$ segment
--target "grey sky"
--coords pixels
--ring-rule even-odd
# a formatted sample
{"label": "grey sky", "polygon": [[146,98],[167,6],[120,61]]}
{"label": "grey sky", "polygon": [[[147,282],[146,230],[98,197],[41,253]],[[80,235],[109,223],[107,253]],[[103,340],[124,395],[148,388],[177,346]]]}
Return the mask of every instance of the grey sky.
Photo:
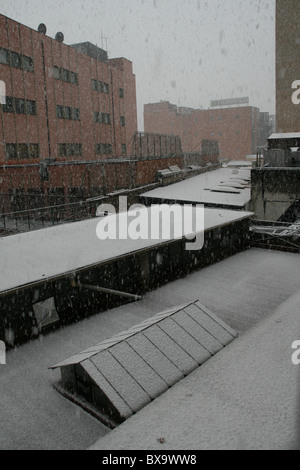
{"label": "grey sky", "polygon": [[[196,108],[202,107],[208,108],[212,99],[249,96],[251,105],[259,107],[263,111],[275,112],[275,0],[63,0],[13,0],[7,1],[0,0],[0,12],[34,29],[42,22],[47,25],[47,35],[54,37],[57,31],[63,31],[67,44],[84,41],[89,41],[108,48],[109,58],[124,56],[132,61],[137,84],[137,95],[139,130],[143,130],[143,107],[145,103],[167,100],[174,104]],[[107,39],[102,40],[101,35]]]}

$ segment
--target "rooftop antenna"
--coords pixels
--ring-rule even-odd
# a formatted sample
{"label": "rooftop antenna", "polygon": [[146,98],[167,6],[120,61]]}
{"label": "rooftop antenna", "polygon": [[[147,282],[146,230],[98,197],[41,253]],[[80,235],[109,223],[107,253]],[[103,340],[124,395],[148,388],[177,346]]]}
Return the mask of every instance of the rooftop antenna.
{"label": "rooftop antenna", "polygon": [[[101,32],[101,47],[102,49],[107,51],[108,50],[107,47],[107,38],[103,36],[102,29]],[[106,49],[104,49],[104,39],[106,43]]]}

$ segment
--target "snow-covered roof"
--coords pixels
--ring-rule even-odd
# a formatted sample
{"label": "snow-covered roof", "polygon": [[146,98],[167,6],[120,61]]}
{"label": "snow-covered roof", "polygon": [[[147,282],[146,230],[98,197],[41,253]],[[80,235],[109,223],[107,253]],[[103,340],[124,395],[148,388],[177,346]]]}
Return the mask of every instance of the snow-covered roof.
{"label": "snow-covered roof", "polygon": [[121,450],[155,450],[166,451],[183,450],[187,451],[198,450],[299,450],[299,365],[293,365],[292,356],[298,357],[297,346],[292,349],[292,343],[300,337],[299,314],[300,290],[293,295],[266,319],[239,337],[217,355],[162,395],[159,400],[151,403],[135,416],[93,444],[89,449],[106,451]]}
{"label": "snow-covered roof", "polygon": [[[157,199],[158,201],[169,200],[186,202],[213,205],[231,208],[244,208],[251,198],[250,182],[251,172],[249,168],[233,169],[228,167],[204,173],[168,186],[160,187],[142,194],[141,197],[146,198]],[[230,181],[232,177],[239,178],[240,182],[244,181],[244,188],[240,188],[240,191],[227,191],[222,183]]]}
{"label": "snow-covered roof", "polygon": [[268,140],[287,139],[299,139],[300,137],[300,132],[295,132],[293,133],[275,133],[271,135],[268,139]]}
{"label": "snow-covered roof", "polygon": [[[0,264],[1,268],[0,285],[0,293],[22,286],[72,273],[78,269],[103,263],[116,258],[154,246],[159,245],[163,241],[151,239],[146,240],[116,239],[98,240],[96,230],[100,217],[87,220],[5,237],[0,239]],[[204,218],[205,230],[231,223],[235,221],[250,217],[253,213],[247,212],[239,212],[215,209],[205,209]]]}
{"label": "snow-covered roof", "polygon": [[205,362],[231,342],[237,337],[237,333],[217,317],[198,301],[194,302],[160,313],[122,333],[62,362],[50,368],[62,368],[79,364],[105,397],[107,416],[111,415],[118,421],[123,421],[138,411]]}
{"label": "snow-covered roof", "polygon": [[[6,366],[0,366],[1,449],[84,449],[96,442],[94,448],[124,450],[135,449],[180,450],[258,447],[270,449],[291,448],[294,443],[300,446],[297,421],[299,412],[299,366],[293,365],[291,343],[300,337],[299,308],[300,298],[299,255],[291,253],[252,248],[147,293],[141,301],[124,305],[85,319],[7,352]],[[60,369],[48,370],[49,366],[133,326],[154,315],[175,305],[181,305],[200,297],[202,302],[221,319],[240,333],[238,338],[191,374],[112,432],[92,416],[65,400],[52,388],[60,378]],[[164,443],[157,442],[159,438],[164,438]]]}

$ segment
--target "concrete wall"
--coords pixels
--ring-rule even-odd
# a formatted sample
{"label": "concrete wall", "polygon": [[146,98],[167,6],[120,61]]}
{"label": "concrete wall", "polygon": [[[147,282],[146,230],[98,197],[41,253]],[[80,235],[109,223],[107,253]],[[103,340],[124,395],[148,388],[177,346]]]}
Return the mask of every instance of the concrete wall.
{"label": "concrete wall", "polygon": [[[249,246],[250,237],[249,232],[249,219],[244,219],[221,227],[216,227],[206,232],[203,249],[196,251],[187,251],[185,246],[186,240],[175,240],[98,265],[78,270],[75,278],[82,284],[90,284],[102,287],[140,295],[178,278],[183,277],[194,270],[202,268],[245,249]],[[68,276],[61,274],[54,279],[42,280],[32,285],[23,287],[0,294],[0,339],[6,342],[8,348],[37,337],[41,332],[45,333],[47,329],[78,321],[83,318],[120,305],[129,300],[122,297],[72,287],[71,281]],[[40,330],[34,311],[34,304],[53,298],[59,321]]]}
{"label": "concrete wall", "polygon": [[250,209],[255,213],[255,218],[262,220],[277,221],[300,196],[300,168],[264,168],[258,169],[256,168],[251,170],[251,205]]}

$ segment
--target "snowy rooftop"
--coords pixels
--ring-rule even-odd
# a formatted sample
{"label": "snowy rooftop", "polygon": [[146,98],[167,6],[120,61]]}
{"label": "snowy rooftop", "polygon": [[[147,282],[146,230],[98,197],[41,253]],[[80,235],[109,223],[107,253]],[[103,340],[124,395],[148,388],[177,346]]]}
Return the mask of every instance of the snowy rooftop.
{"label": "snowy rooftop", "polygon": [[69,368],[68,376],[74,373],[74,365],[79,364],[89,379],[105,397],[107,417],[114,415],[117,421],[123,421],[137,412],[205,362],[227,345],[238,335],[197,300],[184,305],[160,313],[131,328],[60,363],[50,368]]}
{"label": "snowy rooftop", "polygon": [[[167,201],[169,200],[213,205],[225,207],[233,207],[244,208],[250,200],[251,196],[250,183],[251,173],[250,169],[233,169],[228,167],[208,172],[202,174],[165,187],[160,187],[145,193],[141,197]],[[240,183],[239,188],[233,188],[233,181]]]}
{"label": "snowy rooftop", "polygon": [[[1,268],[0,285],[0,293],[11,289],[74,272],[80,268],[103,263],[109,260],[159,244],[159,240],[144,239],[132,240],[128,238],[124,240],[99,240],[96,235],[96,228],[100,218],[94,218],[88,220],[15,235],[8,237],[0,238],[0,264]],[[204,216],[205,230],[223,225],[249,217],[252,213],[212,209],[206,209]],[[126,223],[126,229],[128,223],[122,215],[122,222]]]}
{"label": "snowy rooftop", "polygon": [[299,291],[277,309],[272,316],[241,337],[237,339],[191,374],[108,435],[96,442],[90,449],[113,450],[175,450],[273,450],[300,449],[299,380],[299,366],[293,364],[291,359],[292,353],[291,345],[295,339],[299,339],[300,327],[298,309],[300,301]]}
{"label": "snowy rooftop", "polygon": [[275,133],[271,135],[268,139],[269,140],[286,139],[300,139],[300,134],[299,132],[295,132],[293,133]]}
{"label": "snowy rooftop", "polygon": [[[299,368],[291,363],[292,341],[300,339],[299,318],[299,296],[300,292],[299,255],[259,249],[250,249],[148,293],[138,302],[124,305],[56,331],[8,352],[6,366],[0,366],[1,449],[86,449],[97,441],[96,447],[103,449],[164,449],[246,448],[292,448],[297,444],[298,432],[296,420],[299,412]],[[239,332],[239,337],[198,369],[112,432],[77,406],[60,395],[52,386],[60,377],[59,370],[49,371],[48,367],[98,342],[107,339],[160,312],[189,302],[191,298],[197,298],[220,318]],[[163,444],[157,441],[161,438],[166,439]]]}

